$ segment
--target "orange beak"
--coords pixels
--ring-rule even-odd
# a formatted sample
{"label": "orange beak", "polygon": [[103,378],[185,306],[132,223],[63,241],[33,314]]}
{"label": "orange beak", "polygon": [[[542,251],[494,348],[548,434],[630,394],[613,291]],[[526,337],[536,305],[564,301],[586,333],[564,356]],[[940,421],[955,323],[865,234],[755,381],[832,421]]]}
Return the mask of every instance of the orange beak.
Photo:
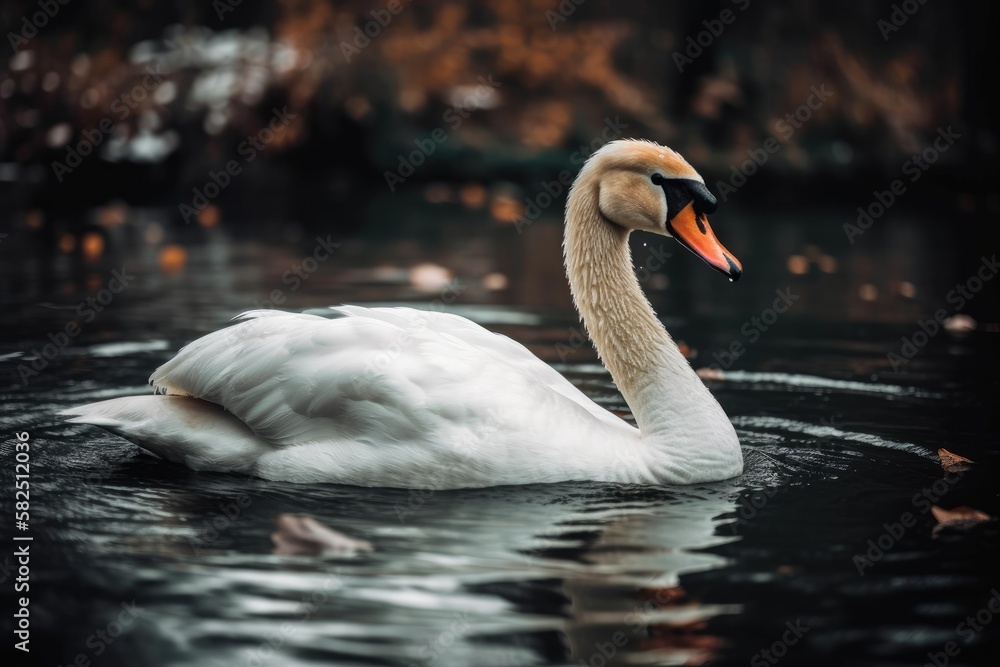
{"label": "orange beak", "polygon": [[742,273],[742,265],[718,240],[708,222],[707,216],[701,212],[696,212],[693,200],[667,222],[667,229],[681,245],[687,248],[717,270],[730,277],[732,281],[738,280]]}

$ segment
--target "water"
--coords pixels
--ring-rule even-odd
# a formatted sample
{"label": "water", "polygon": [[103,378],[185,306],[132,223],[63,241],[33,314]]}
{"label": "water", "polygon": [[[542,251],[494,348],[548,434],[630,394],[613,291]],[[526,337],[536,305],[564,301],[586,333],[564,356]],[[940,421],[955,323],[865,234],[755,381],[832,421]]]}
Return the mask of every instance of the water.
{"label": "water", "polygon": [[[12,480],[15,431],[31,435],[31,649],[29,664],[160,665],[700,665],[921,665],[955,641],[949,665],[993,665],[1000,654],[999,625],[988,605],[1000,583],[997,521],[936,533],[930,506],[969,506],[998,517],[994,333],[937,336],[897,375],[885,358],[912,324],[840,324],[808,315],[785,318],[753,342],[737,334],[746,317],[771,301],[772,284],[732,297],[724,280],[691,295],[653,294],[662,313],[679,298],[700,311],[707,292],[721,303],[714,312],[666,320],[676,337],[699,349],[696,367],[717,361],[737,336],[747,351],[709,385],[739,428],[747,469],[739,479],[694,487],[653,488],[587,483],[437,492],[288,484],[193,471],[167,464],[96,428],[61,423],[54,412],[80,403],[148,391],[146,379],[174,350],[279,289],[289,308],[305,309],[341,302],[403,302],[453,310],[522,341],[601,404],[627,416],[627,408],[587,344],[579,344],[576,321],[559,290],[558,236],[540,226],[530,247],[492,254],[496,239],[477,231],[449,244],[350,242],[295,290],[279,276],[312,252],[310,239],[267,246],[229,240],[217,230],[188,246],[182,272],[140,246],[85,268],[58,258],[42,270],[23,265],[8,266],[5,285],[13,298],[0,344],[4,479]],[[25,387],[16,370],[72,318],[76,303],[103,288],[123,257],[134,265],[138,277]],[[320,557],[274,555],[271,537],[277,515],[306,513],[341,533],[372,543],[373,551]],[[977,461],[968,472],[947,475],[935,454],[942,446]],[[433,266],[408,273],[414,256],[484,279],[452,283]],[[3,575],[5,650],[10,644],[11,574]],[[14,508],[7,481],[0,516],[8,529]],[[956,626],[980,612],[981,632]]]}

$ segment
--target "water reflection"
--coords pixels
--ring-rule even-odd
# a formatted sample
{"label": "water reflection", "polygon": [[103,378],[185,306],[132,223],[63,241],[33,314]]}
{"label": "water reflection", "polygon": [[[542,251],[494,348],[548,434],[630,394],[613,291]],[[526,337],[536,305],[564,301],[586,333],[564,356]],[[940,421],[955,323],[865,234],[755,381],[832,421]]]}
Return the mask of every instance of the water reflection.
{"label": "water reflection", "polygon": [[739,604],[706,604],[691,596],[680,583],[682,575],[723,567],[727,560],[704,550],[739,539],[719,531],[720,517],[735,511],[735,488],[719,484],[714,488],[684,489],[651,502],[651,511],[634,511],[616,517],[589,546],[582,558],[607,574],[590,573],[565,579],[563,590],[569,600],[570,617],[564,629],[572,662],[590,665],[634,664],[638,654],[645,664],[702,664],[714,657],[723,640],[708,631],[706,621],[719,614],[740,612]]}
{"label": "water reflection", "polygon": [[[449,492],[373,490],[322,486],[292,487],[217,475],[194,474],[139,455],[112,470],[102,484],[83,489],[67,530],[83,541],[76,545],[125,588],[141,591],[144,626],[173,657],[168,664],[251,664],[272,650],[284,664],[322,660],[375,660],[378,664],[521,665],[566,654],[571,662],[626,664],[639,654],[646,664],[701,664],[722,641],[705,630],[705,621],[718,614],[739,612],[739,604],[703,604],[683,590],[682,576],[724,566],[727,560],[702,550],[739,539],[718,529],[735,507],[735,484],[669,491],[581,484]],[[275,516],[288,511],[312,513],[329,527],[372,543],[373,551],[315,557],[271,555],[270,533]],[[146,491],[137,491],[128,481],[147,479]]]}

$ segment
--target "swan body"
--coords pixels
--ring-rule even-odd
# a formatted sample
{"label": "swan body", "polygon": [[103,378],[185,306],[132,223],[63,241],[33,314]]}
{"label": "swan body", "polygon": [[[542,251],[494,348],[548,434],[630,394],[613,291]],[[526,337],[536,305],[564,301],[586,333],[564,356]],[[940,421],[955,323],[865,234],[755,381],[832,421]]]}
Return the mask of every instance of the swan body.
{"label": "swan body", "polygon": [[739,475],[743,461],[736,433],[721,407],[693,371],[644,298],[633,271],[627,240],[633,228],[673,236],[719,270],[737,278],[741,269],[708,229],[703,209],[714,210],[714,200],[695,171],[674,151],[648,142],[625,140],[606,145],[587,162],[574,184],[568,201],[564,254],[574,300],[602,358],[635,415],[638,429],[602,408],[520,344],[457,315],[404,308],[335,307],[331,318],[266,310],[246,313],[233,325],[192,342],[150,377],[156,395],[113,399],[67,410],[68,421],[97,425],[129,439],[150,452],[196,469],[237,472],[275,480],[436,489],[584,480],[648,484],[705,482]]}

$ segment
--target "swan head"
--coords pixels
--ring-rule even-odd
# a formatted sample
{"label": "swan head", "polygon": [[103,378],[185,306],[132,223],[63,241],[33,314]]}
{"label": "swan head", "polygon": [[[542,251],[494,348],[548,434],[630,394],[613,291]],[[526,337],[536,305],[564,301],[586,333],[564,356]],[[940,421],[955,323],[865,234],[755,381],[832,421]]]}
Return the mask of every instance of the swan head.
{"label": "swan head", "polygon": [[646,231],[674,238],[682,245],[715,269],[737,281],[742,273],[742,264],[719,242],[706,217],[717,209],[717,200],[706,187],[703,179],[683,157],[671,149],[648,141],[627,139],[610,142],[593,154],[581,172],[581,177],[589,177],[596,181],[598,190],[597,196],[599,211],[610,222],[630,230]]}

